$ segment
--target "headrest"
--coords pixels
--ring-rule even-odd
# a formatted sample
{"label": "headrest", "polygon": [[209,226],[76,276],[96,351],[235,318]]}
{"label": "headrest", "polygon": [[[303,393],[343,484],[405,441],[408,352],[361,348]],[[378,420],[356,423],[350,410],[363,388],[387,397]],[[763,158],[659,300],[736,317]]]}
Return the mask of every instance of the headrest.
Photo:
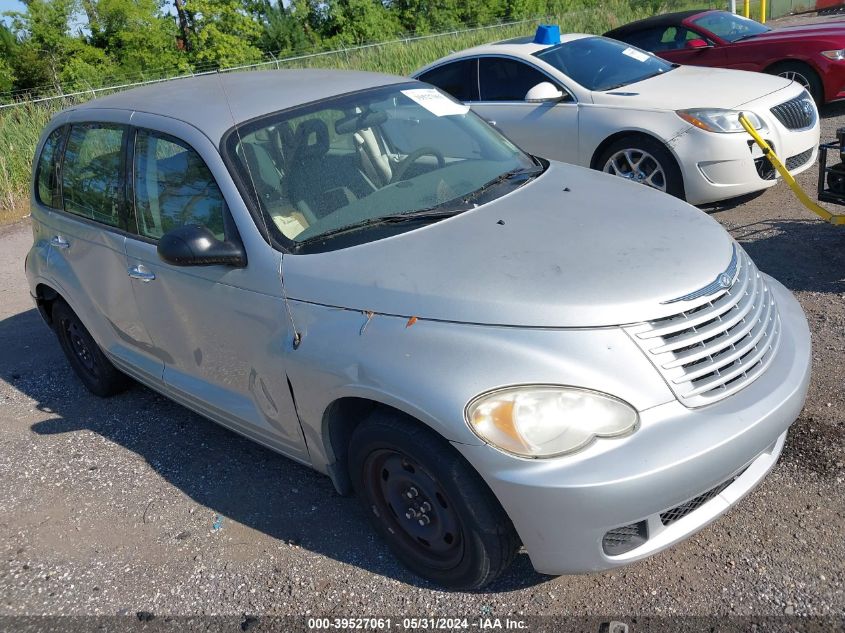
{"label": "headrest", "polygon": [[383,123],[387,120],[387,113],[383,111],[377,111],[375,112],[369,112],[358,114],[357,113],[339,120],[335,124],[335,131],[340,135],[353,133],[363,129],[367,129]]}
{"label": "headrest", "polygon": [[296,155],[297,158],[308,157],[321,157],[328,153],[329,147],[329,139],[328,128],[325,122],[317,118],[305,120],[297,126],[295,137]]}

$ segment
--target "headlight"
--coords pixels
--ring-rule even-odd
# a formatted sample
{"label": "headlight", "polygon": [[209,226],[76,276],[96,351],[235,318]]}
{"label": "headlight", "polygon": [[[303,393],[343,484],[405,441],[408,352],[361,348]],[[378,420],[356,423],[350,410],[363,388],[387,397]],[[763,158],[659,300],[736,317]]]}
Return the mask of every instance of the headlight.
{"label": "headlight", "polygon": [[756,130],[765,129],[765,124],[753,113],[722,109],[691,109],[675,111],[677,115],[694,126],[710,132],[723,133],[736,133],[745,131],[739,121],[739,115],[743,113]]}
{"label": "headlight", "polygon": [[845,49],[840,49],[836,50],[822,51],[821,54],[827,58],[836,61],[840,61],[845,60]]}
{"label": "headlight", "polygon": [[617,437],[632,433],[637,427],[639,420],[636,410],[625,402],[609,395],[580,388],[559,386],[520,386],[502,389],[479,396],[467,404],[466,417],[470,428],[484,441],[509,453],[532,458],[549,457],[575,452],[585,447],[597,437]]}

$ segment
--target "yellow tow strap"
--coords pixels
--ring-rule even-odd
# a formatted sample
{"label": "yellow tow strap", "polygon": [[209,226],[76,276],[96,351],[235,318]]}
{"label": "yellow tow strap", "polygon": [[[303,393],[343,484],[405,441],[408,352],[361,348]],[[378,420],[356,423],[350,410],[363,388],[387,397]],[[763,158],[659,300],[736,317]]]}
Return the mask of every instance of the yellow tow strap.
{"label": "yellow tow strap", "polygon": [[740,114],[739,121],[744,128],[751,136],[774,167],[779,173],[805,207],[829,223],[837,225],[845,225],[845,214],[833,214],[810,198],[789,172],[766,141],[760,136],[744,115]]}

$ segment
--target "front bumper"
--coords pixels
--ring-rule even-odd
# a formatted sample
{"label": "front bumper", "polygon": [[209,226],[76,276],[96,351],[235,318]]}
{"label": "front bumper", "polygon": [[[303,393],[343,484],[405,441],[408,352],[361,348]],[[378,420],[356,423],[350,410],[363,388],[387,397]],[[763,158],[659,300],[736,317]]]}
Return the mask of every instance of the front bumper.
{"label": "front bumper", "polygon": [[[763,177],[760,172],[760,162],[763,158],[762,152],[746,133],[719,134],[693,128],[674,140],[673,149],[677,156],[687,158],[679,161],[684,180],[686,199],[693,204],[702,204],[749,194],[776,185],[776,177]],[[819,123],[806,130],[787,130],[772,116],[760,116],[766,120],[768,129],[760,133],[773,147],[779,158],[786,163],[792,158],[795,165],[790,167],[790,173],[796,175],[810,168],[816,160],[820,132]]]}
{"label": "front bumper", "polygon": [[[780,310],[783,332],[779,353],[764,374],[737,394],[707,407],[688,409],[676,401],[641,411],[641,428],[628,438],[599,440],[581,453],[554,459],[533,460],[511,457],[489,446],[455,445],[485,479],[514,524],[537,571],[550,574],[591,572],[616,567],[647,557],[687,537],[717,518],[757,485],[774,466],[784,444],[786,432],[803,407],[810,376],[810,335],[803,312],[791,294],[775,280],[768,280]],[[648,539],[641,545],[621,555],[607,555],[601,542],[608,531],[644,520],[648,527]],[[663,525],[659,515],[698,497],[740,474],[731,484],[670,525]]]}

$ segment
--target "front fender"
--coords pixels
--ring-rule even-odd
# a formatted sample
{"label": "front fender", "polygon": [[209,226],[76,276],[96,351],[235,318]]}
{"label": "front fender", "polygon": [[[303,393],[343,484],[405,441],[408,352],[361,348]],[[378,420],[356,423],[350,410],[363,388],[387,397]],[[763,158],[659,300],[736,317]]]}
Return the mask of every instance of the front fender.
{"label": "front fender", "polygon": [[389,405],[417,419],[451,442],[478,445],[482,443],[464,422],[465,405],[478,394],[495,388],[517,384],[565,384],[611,393],[641,410],[674,400],[674,396],[642,353],[619,328],[577,329],[521,328],[464,324],[367,313],[290,300],[291,316],[302,337],[299,347],[286,349],[286,365],[314,466],[323,471],[331,459],[323,433],[323,418],[329,406],[339,398],[358,397]]}

